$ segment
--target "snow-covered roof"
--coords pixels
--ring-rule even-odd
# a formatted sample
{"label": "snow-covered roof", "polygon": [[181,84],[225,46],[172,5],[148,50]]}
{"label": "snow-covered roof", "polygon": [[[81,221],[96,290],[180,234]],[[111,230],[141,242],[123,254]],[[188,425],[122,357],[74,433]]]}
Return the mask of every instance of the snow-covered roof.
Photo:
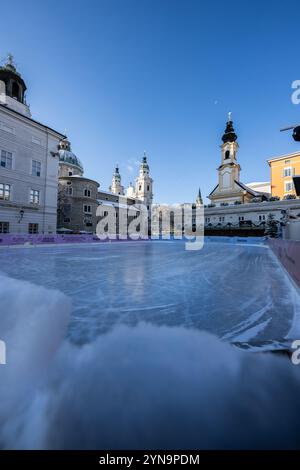
{"label": "snow-covered roof", "polygon": [[104,206],[102,207],[108,206],[121,209],[128,209],[136,211],[138,211],[140,210],[133,205],[130,205],[124,204],[117,202],[102,200],[98,200],[99,205]]}

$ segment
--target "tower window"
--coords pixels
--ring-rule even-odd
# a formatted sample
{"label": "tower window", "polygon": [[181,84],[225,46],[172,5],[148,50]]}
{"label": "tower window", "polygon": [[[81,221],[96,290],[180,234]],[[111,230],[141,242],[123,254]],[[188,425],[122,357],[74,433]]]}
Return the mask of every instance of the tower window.
{"label": "tower window", "polygon": [[228,149],[225,153],[225,159],[231,158],[230,157],[230,152]]}
{"label": "tower window", "polygon": [[92,212],[91,207],[90,205],[84,205],[84,213],[91,213]]}
{"label": "tower window", "polygon": [[147,191],[151,190],[150,189],[150,186],[148,184],[147,186]]}
{"label": "tower window", "polygon": [[139,191],[141,191],[142,187],[143,186],[139,185]]}
{"label": "tower window", "polygon": [[84,192],[84,196],[87,197],[91,197],[91,191],[89,189],[85,189]]}
{"label": "tower window", "polygon": [[12,97],[18,99],[20,99],[19,92],[19,87],[18,83],[14,82],[13,81],[12,90]]}

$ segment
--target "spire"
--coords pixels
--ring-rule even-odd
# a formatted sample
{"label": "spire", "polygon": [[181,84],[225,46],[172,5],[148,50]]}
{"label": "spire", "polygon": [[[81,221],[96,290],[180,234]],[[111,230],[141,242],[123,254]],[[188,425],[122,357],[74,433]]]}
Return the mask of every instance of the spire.
{"label": "spire", "polygon": [[224,133],[222,137],[223,143],[231,142],[235,142],[237,140],[237,136],[235,133],[234,126],[233,128],[232,114],[230,111],[228,114],[228,119],[226,124],[226,128]]}
{"label": "spire", "polygon": [[196,199],[196,203],[200,205],[204,204],[203,203],[201,192],[200,188],[199,186],[198,194]]}
{"label": "spire", "polygon": [[112,179],[112,183],[108,190],[112,192],[112,193],[120,195],[124,195],[124,188],[121,184],[121,176],[119,171],[119,167],[118,162],[115,166],[115,168]]}
{"label": "spire", "polygon": [[147,158],[146,151],[144,151],[143,158],[143,163],[147,163]]}
{"label": "spire", "polygon": [[16,73],[16,68],[14,62],[14,58],[12,54],[10,52],[7,56],[5,67],[5,68],[10,70]]}

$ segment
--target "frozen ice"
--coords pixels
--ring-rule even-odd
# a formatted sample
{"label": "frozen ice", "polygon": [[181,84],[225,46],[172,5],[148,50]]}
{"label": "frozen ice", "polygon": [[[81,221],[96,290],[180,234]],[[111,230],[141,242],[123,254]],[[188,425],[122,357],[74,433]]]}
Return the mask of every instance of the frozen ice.
{"label": "frozen ice", "polygon": [[[294,366],[287,356],[252,351],[277,348],[298,332],[298,293],[269,249],[262,246],[207,244],[201,252],[186,252],[182,243],[137,242],[133,243],[74,247],[15,249],[0,251],[1,269],[7,273],[0,276],[0,338],[7,342],[7,364],[0,367],[0,447],[6,449],[162,449],[299,448],[300,366]],[[241,346],[247,344],[248,350],[231,346],[230,341]],[[67,324],[71,314],[71,320],[66,338]]]}
{"label": "frozen ice", "polygon": [[263,245],[236,245],[220,243],[206,243],[202,250],[190,252],[184,250],[184,242],[136,242],[54,247],[40,247],[29,249],[12,249],[0,251],[0,269],[12,277],[27,280],[45,287],[57,289],[72,299],[72,318],[68,333],[71,340],[79,344],[94,340],[96,336],[107,332],[121,323],[132,327],[142,321],[156,325],[179,326],[210,332],[225,340],[247,348],[262,348],[269,349],[289,347],[288,338],[299,335],[298,320],[300,309],[299,295],[270,249]]}

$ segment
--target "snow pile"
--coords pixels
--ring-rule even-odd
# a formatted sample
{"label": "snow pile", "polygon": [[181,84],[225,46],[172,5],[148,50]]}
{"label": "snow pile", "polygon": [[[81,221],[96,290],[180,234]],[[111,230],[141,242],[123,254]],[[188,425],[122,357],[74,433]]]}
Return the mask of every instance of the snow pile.
{"label": "snow pile", "polygon": [[292,365],[288,358],[267,354],[246,353],[222,342],[212,335],[178,327],[173,328],[141,324],[134,328],[120,326],[89,344],[79,347],[62,340],[70,307],[68,300],[60,293],[1,277],[0,282],[1,313],[0,320],[0,338],[7,341],[7,366],[0,366],[1,381],[0,386],[0,441],[3,448],[97,448],[101,449],[150,448],[288,448],[299,447],[300,433],[297,418],[300,412],[300,369]]}

